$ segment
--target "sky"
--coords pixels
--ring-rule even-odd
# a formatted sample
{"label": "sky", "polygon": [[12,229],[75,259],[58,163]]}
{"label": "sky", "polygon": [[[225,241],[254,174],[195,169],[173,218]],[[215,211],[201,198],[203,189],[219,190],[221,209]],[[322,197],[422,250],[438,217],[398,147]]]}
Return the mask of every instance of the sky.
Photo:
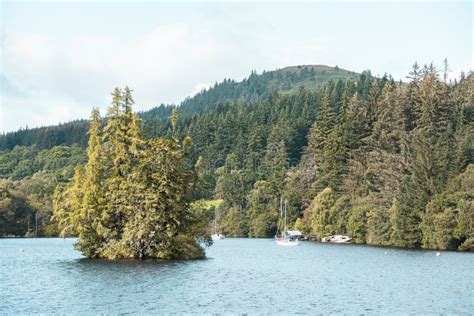
{"label": "sky", "polygon": [[158,2],[102,1],[68,2],[60,1],[12,2],[0,0],[0,133],[14,130],[55,124],[88,117],[92,107],[99,107],[103,115],[111,100],[110,94],[114,88],[128,86],[133,89],[137,112],[162,104],[176,103],[225,78],[241,80],[249,75],[252,70],[259,72],[277,69],[292,65],[323,64],[360,72],[369,68],[376,75],[390,74],[396,79],[404,79],[415,61],[422,64],[431,62],[440,67],[444,58],[448,58],[452,78],[458,77],[461,71],[473,70],[473,5],[471,1],[363,2],[353,1],[273,2],[268,1],[250,2]]}

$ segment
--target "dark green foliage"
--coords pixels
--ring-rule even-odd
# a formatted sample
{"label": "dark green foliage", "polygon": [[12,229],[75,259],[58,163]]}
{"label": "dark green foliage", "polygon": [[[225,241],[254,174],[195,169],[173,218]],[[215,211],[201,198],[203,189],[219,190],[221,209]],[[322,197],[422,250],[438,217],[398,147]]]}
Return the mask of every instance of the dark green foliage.
{"label": "dark green foliage", "polygon": [[7,180],[0,180],[0,236],[19,235],[24,235],[34,226],[35,214],[35,209],[28,203],[27,198],[23,192],[14,188],[13,183]]}
{"label": "dark green foliage", "polygon": [[28,127],[12,132],[0,135],[0,150],[9,150],[14,148],[17,146],[34,146],[39,149],[48,149],[57,146],[69,146],[74,144],[78,144],[82,147],[85,147],[87,143],[87,137],[88,123],[84,120],[80,120],[54,126],[42,127],[29,129]]}

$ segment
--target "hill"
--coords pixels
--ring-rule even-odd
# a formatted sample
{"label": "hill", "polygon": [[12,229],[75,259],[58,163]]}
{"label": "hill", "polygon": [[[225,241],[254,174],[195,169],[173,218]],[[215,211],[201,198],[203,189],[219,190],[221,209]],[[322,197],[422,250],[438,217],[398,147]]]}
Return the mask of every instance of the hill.
{"label": "hill", "polygon": [[185,114],[196,114],[207,110],[222,102],[229,101],[234,101],[247,102],[265,99],[276,92],[289,93],[294,92],[303,87],[311,91],[332,80],[343,79],[356,79],[359,74],[336,67],[331,67],[323,65],[297,65],[258,74],[254,70],[249,77],[239,82],[230,79],[226,79],[220,83],[216,83],[214,86],[195,95],[194,97],[185,99],[180,105],[180,113]]}
{"label": "hill", "polygon": [[[214,108],[218,104],[226,102],[249,102],[266,99],[275,93],[293,93],[303,87],[309,90],[314,90],[330,81],[341,79],[356,79],[359,74],[343,69],[321,65],[302,65],[288,67],[272,71],[265,71],[259,75],[255,71],[251,72],[250,76],[239,82],[229,79],[225,79],[212,87],[182,101],[178,107],[180,115],[184,117],[201,113]],[[63,124],[29,129],[24,129],[0,135],[0,150],[9,150],[17,146],[30,146],[35,145],[39,149],[46,149],[56,146],[78,144],[85,148],[87,141],[86,132],[88,127],[87,120],[78,120]],[[162,104],[147,111],[141,112],[140,116],[145,120],[151,120],[155,124],[169,117],[174,106]]]}

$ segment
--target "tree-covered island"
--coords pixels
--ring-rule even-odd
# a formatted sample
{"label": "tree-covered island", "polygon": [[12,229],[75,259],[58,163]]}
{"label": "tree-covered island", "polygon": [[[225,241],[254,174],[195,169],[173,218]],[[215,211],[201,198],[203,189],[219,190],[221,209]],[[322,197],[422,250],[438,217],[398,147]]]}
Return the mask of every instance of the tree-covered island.
{"label": "tree-covered island", "polygon": [[[89,127],[87,154],[87,163],[83,166],[77,166],[71,184],[64,188],[59,188],[55,191],[53,200],[54,212],[53,219],[57,220],[62,235],[72,235],[78,238],[76,248],[89,258],[119,259],[124,258],[196,259],[205,257],[204,251],[198,241],[210,244],[210,238],[199,224],[199,220],[192,211],[190,205],[192,194],[198,177],[196,168],[190,168],[186,159],[189,154],[190,138],[185,138],[181,144],[176,138],[166,139],[162,138],[145,140],[142,136],[141,120],[132,110],[133,101],[130,89],[126,87],[124,91],[116,88],[112,95],[113,100],[104,125],[97,109],[92,111]],[[173,128],[177,125],[177,115],[175,110],[171,116]]]}

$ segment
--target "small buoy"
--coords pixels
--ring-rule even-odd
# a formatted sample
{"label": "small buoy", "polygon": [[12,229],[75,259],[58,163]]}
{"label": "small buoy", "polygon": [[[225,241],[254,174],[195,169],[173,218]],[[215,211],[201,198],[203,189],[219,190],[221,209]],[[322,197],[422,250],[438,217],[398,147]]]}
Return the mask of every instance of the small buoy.
{"label": "small buoy", "polygon": [[20,248],[22,249],[18,250],[23,253],[24,251],[25,253],[25,249]]}
{"label": "small buoy", "polygon": [[436,256],[440,256],[440,252],[438,252],[437,251]]}

